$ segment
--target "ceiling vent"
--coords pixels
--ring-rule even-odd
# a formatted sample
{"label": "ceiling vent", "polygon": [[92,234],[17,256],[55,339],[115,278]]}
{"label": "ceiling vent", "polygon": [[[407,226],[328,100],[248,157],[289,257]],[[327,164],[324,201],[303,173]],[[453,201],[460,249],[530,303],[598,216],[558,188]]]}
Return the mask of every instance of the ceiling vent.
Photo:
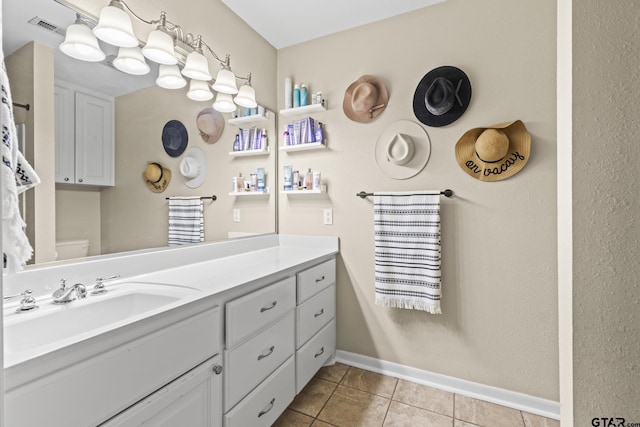
{"label": "ceiling vent", "polygon": [[44,30],[55,33],[60,35],[65,36],[65,29],[62,28],[45,20],[37,16],[28,21],[28,23]]}

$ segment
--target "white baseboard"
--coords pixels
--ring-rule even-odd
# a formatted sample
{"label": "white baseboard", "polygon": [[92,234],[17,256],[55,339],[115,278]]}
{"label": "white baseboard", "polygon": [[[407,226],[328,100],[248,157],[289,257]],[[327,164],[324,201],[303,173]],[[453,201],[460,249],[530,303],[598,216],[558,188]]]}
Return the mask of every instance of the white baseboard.
{"label": "white baseboard", "polygon": [[386,375],[425,385],[446,391],[489,402],[542,416],[558,420],[560,419],[560,402],[553,401],[503,389],[431,372],[369,357],[353,353],[337,350],[335,358],[337,362]]}

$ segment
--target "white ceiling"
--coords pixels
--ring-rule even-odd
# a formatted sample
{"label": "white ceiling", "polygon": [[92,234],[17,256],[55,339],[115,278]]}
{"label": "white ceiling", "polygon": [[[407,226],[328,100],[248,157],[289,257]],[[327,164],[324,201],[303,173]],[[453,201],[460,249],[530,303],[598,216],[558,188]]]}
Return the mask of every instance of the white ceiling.
{"label": "white ceiling", "polygon": [[277,49],[282,48],[306,41],[422,8],[445,1],[444,0],[288,0],[221,0],[224,3]]}

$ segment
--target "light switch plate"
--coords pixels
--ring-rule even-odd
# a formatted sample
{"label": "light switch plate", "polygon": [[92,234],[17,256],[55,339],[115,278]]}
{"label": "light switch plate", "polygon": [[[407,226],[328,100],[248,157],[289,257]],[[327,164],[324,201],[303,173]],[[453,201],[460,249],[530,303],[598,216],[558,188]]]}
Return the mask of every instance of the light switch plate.
{"label": "light switch plate", "polygon": [[324,209],[323,218],[325,226],[326,225],[332,225],[333,223],[333,214],[332,209],[328,208],[330,209]]}
{"label": "light switch plate", "polygon": [[233,221],[236,222],[240,222],[240,209],[233,209]]}

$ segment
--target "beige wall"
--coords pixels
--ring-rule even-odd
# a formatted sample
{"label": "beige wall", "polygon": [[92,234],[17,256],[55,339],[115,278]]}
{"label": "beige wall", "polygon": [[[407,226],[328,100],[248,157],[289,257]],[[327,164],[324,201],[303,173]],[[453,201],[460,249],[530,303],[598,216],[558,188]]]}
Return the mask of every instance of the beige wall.
{"label": "beige wall", "polygon": [[48,46],[38,43],[29,43],[6,58],[7,71],[11,84],[13,101],[22,104],[30,104],[30,110],[14,108],[16,123],[25,123],[26,127],[25,156],[37,172],[42,182],[33,189],[25,192],[27,235],[34,249],[34,255],[30,263],[46,262],[55,259],[55,173],[53,161],[54,153],[54,146],[51,142],[54,134],[53,83],[53,50]]}
{"label": "beige wall", "polygon": [[573,233],[573,365],[575,426],[590,425],[593,417],[624,417],[628,423],[640,421],[640,357],[640,327],[638,242],[640,238],[640,228],[638,224],[640,179],[637,170],[640,159],[639,141],[640,77],[638,55],[640,51],[639,4],[632,0],[615,2],[615,6],[594,0],[574,1],[573,8]]}
{"label": "beige wall", "polygon": [[100,191],[95,189],[87,190],[81,188],[75,189],[69,187],[65,187],[56,190],[56,226],[55,231],[56,237],[56,241],[63,241],[85,239],[89,240],[89,245],[88,254],[91,256],[101,254],[101,232]]}
{"label": "beige wall", "polygon": [[[232,178],[240,172],[247,177],[259,167],[266,167],[269,186],[275,185],[275,170],[274,153],[269,157],[256,157],[235,159],[228,155],[232,148],[237,127],[227,124],[218,142],[211,144],[206,143],[200,138],[196,123],[197,114],[201,109],[210,107],[211,102],[199,103],[189,100],[183,91],[170,91],[153,87],[116,98],[116,186],[102,190],[101,208],[102,214],[102,251],[106,253],[150,247],[166,246],[167,242],[168,203],[165,198],[171,196],[202,196],[217,195],[217,201],[204,200],[205,241],[227,239],[227,231],[240,231],[260,233],[275,232],[275,196],[263,196],[240,198],[229,196]],[[188,149],[195,147],[202,149],[206,158],[206,179],[202,186],[192,189],[187,187],[179,169],[180,163],[184,156],[170,157],[163,148],[161,137],[163,127],[166,122],[173,119],[182,121],[188,132]],[[172,171],[171,183],[163,193],[152,193],[140,177],[148,161],[159,162]],[[241,222],[233,223],[232,209],[240,209]],[[266,127],[270,135],[275,135],[275,119]]]}
{"label": "beige wall", "polygon": [[[328,185],[328,195],[283,198],[280,203],[280,233],[335,234],[342,240],[338,274],[338,349],[344,350],[539,397],[558,400],[558,376],[556,224],[555,2],[485,0],[478,2],[451,0],[439,5],[278,51],[278,100],[282,109],[285,77],[309,84],[312,91],[322,90],[328,100],[329,111],[314,116],[325,124],[329,150],[321,153],[313,152],[280,155],[279,164],[293,164],[298,168],[320,170]],[[443,201],[443,316],[374,306],[373,213],[371,201],[354,197],[358,191],[440,189],[453,188],[456,197]],[[373,150],[378,136],[393,120],[413,119],[412,100],[417,83],[430,69],[443,65],[454,65],[463,69],[471,79],[474,94],[469,108],[461,120],[442,128],[425,127],[431,139],[431,157],[424,171],[405,182],[389,179],[376,167]],[[455,162],[454,147],[459,137],[469,128],[522,118],[532,136],[531,160],[521,173],[503,182],[483,183],[465,174]],[[375,74],[385,82],[390,93],[389,107],[373,123],[361,124],[348,120],[341,109],[345,88],[362,74]],[[322,208],[333,208],[334,226],[322,225]]]}

